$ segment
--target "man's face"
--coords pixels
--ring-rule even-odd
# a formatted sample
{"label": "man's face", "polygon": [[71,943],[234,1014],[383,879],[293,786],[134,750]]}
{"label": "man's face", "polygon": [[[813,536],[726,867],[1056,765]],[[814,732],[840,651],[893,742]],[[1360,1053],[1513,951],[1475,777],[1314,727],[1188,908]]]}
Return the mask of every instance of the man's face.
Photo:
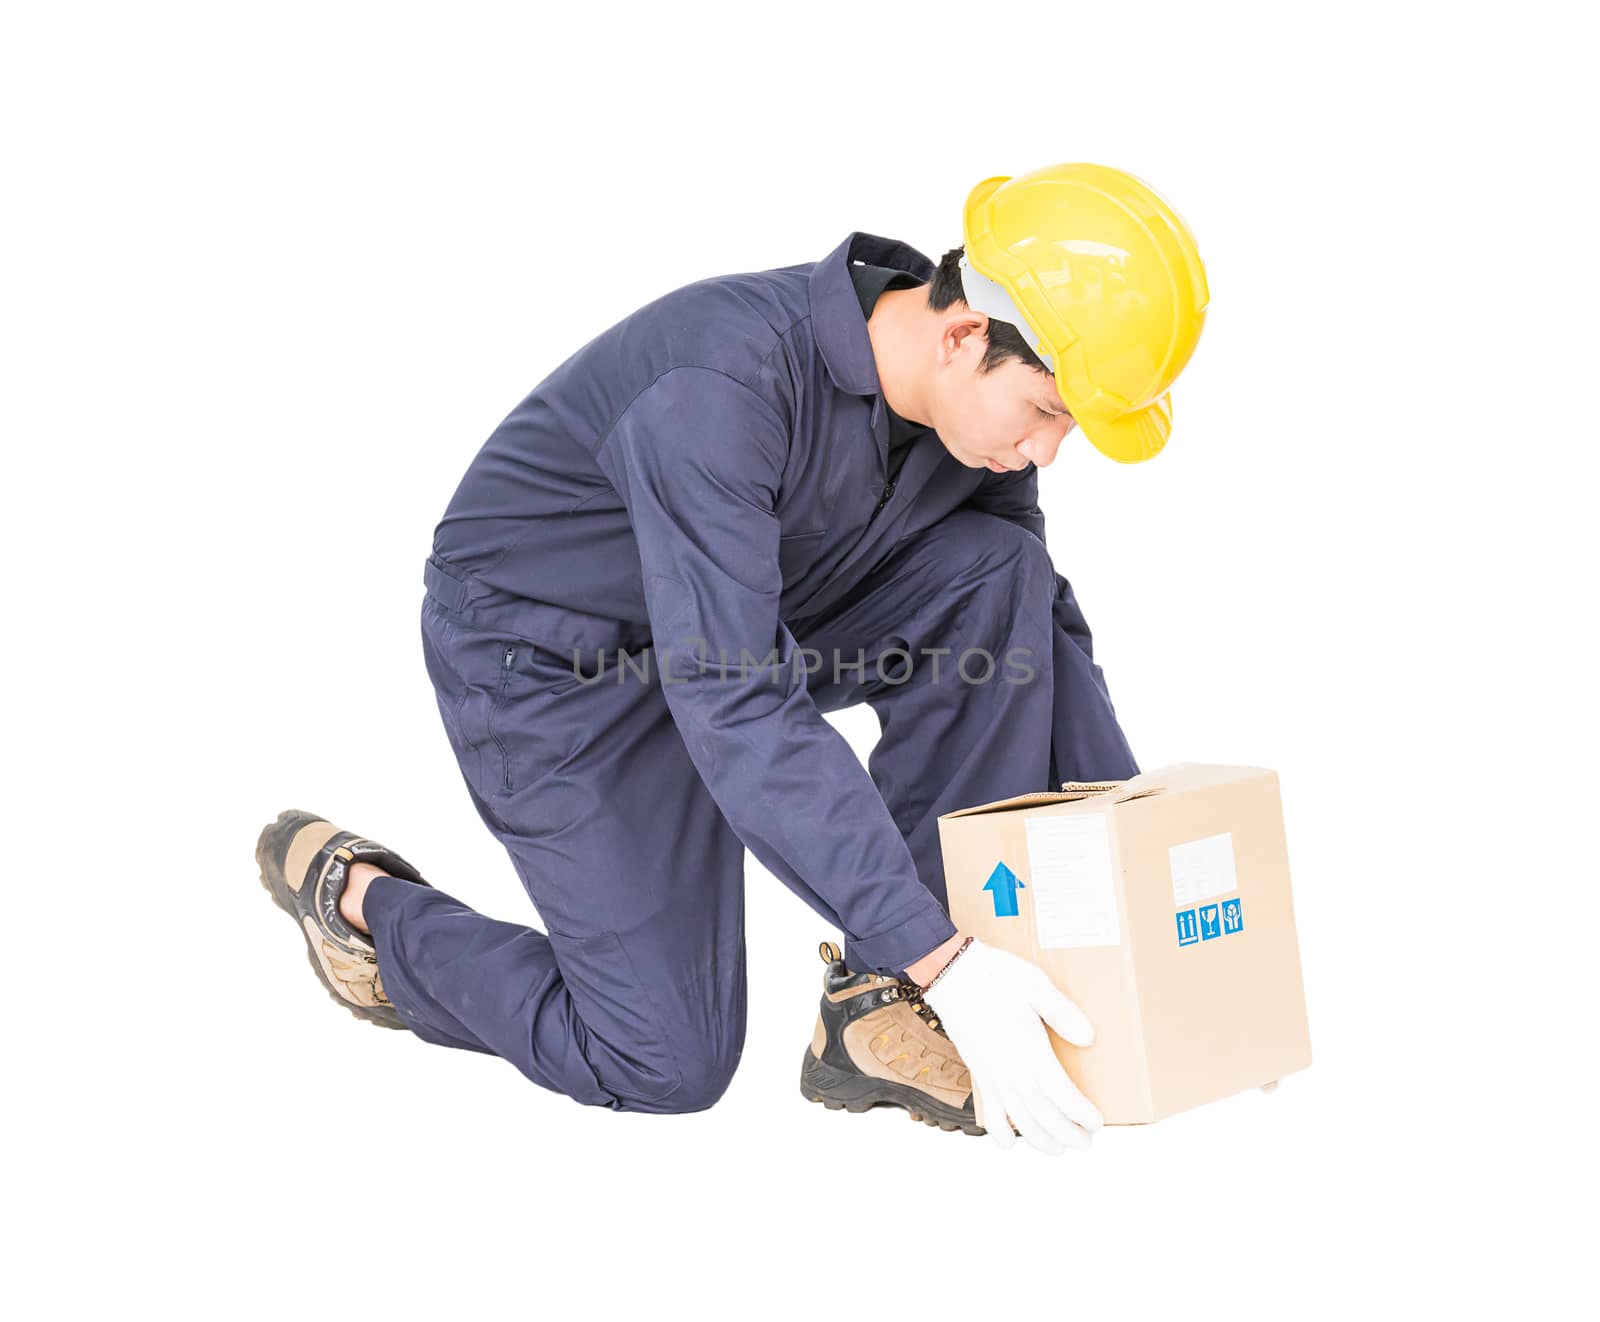
{"label": "man's face", "polygon": [[965,466],[1000,472],[1019,470],[1031,462],[1042,468],[1053,461],[1061,442],[1075,424],[1058,395],[1053,375],[1012,359],[986,373],[977,370],[987,347],[987,336],[977,329],[949,327],[943,343],[931,398],[932,424],[950,453]]}

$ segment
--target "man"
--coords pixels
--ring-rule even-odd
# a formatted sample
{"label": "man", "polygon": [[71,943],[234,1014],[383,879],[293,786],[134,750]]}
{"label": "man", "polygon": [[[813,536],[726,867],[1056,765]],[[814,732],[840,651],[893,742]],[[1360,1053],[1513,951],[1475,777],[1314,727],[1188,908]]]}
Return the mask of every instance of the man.
{"label": "man", "polygon": [[[806,1098],[853,1111],[892,1102],[928,1123],[1056,1150],[1084,1146],[1101,1119],[1056,1063],[1044,1026],[1083,1046],[1093,1037],[1085,1018],[1033,965],[959,934],[947,915],[936,819],[942,812],[1073,781],[1136,775],[1071,585],[1053,570],[1037,500],[1037,476],[1075,425],[1113,459],[1150,458],[1169,434],[1168,388],[1195,348],[1207,299],[1200,259],[1184,222],[1147,185],[1107,167],[1067,164],[978,185],[964,209],[965,243],[938,263],[897,241],[855,232],[820,262],[698,281],[650,303],[577,350],[507,417],[471,464],[436,533],[421,617],[426,660],[449,735],[479,815],[507,848],[548,932],[490,919],[453,900],[392,851],[304,812],[283,813],[257,847],[265,885],[302,927],[318,977],[356,1015],[442,1044],[502,1055],[535,1082],[591,1105],[666,1113],[708,1108],[724,1092],[740,1057],[746,1026],[743,873],[745,847],[847,939],[844,951],[825,943],[824,997],[800,1081]],[[866,771],[822,713],[865,701],[883,725]]]}

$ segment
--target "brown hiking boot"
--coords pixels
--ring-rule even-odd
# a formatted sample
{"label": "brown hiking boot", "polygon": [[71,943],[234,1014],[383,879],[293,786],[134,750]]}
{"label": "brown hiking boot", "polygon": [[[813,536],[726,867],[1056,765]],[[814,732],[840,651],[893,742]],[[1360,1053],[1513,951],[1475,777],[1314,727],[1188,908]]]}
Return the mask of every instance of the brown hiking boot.
{"label": "brown hiking boot", "polygon": [[277,904],[295,919],[307,943],[310,965],[333,999],[360,1019],[388,1028],[407,1029],[383,988],[372,938],[352,928],[338,912],[351,862],[370,862],[389,875],[426,885],[418,871],[388,849],[306,812],[290,810],[262,831],[256,851],[262,883]]}
{"label": "brown hiking boot", "polygon": [[845,966],[838,946],[826,941],[818,949],[826,965],[819,1016],[811,1044],[805,1054],[801,1078],[802,1095],[831,1109],[861,1112],[882,1104],[902,1106],[915,1120],[947,1130],[977,1135],[985,1132],[975,1121],[971,1075],[914,984],[875,973],[852,974]]}

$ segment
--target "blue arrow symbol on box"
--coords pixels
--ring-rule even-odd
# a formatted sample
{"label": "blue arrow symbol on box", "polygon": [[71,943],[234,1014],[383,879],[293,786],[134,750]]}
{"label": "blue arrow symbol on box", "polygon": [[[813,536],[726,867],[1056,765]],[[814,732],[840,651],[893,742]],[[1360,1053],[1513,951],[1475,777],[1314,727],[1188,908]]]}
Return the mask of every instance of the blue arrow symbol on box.
{"label": "blue arrow symbol on box", "polygon": [[1017,890],[1027,887],[1003,862],[999,861],[982,889],[992,893],[995,917],[1018,917]]}

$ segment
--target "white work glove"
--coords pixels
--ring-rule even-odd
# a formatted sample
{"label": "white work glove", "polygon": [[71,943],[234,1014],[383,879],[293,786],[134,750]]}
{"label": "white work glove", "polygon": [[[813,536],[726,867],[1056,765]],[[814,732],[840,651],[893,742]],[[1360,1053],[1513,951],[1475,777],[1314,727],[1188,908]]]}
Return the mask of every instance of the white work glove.
{"label": "white work glove", "polygon": [[1080,1009],[1057,989],[1040,967],[975,939],[922,997],[938,1016],[970,1071],[987,1132],[1005,1149],[1015,1145],[1013,1125],[1032,1146],[1049,1153],[1090,1146],[1092,1132],[1104,1124],[1099,1111],[1077,1089],[1054,1054],[1044,1024],[1071,1043],[1086,1047],[1093,1041],[1093,1029]]}

